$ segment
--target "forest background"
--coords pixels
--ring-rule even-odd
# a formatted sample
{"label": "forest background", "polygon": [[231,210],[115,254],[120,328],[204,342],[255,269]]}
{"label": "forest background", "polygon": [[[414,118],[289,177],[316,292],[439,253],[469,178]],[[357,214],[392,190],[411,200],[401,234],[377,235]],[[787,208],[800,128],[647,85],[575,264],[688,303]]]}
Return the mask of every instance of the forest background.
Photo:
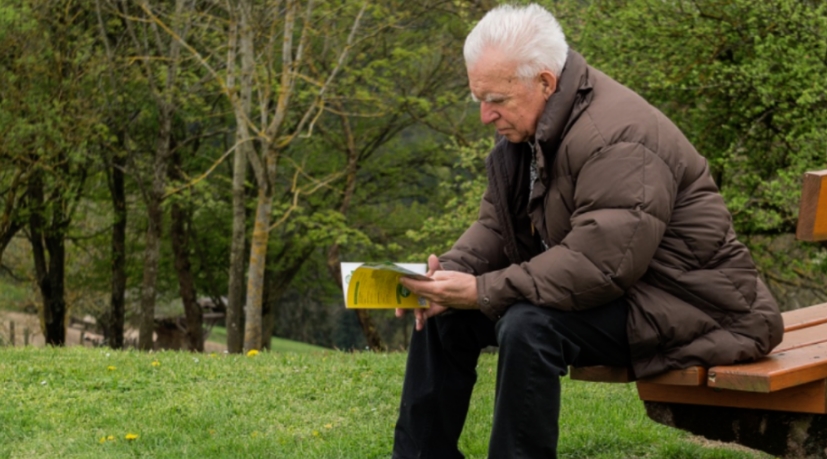
{"label": "forest background", "polygon": [[[484,161],[494,133],[479,122],[478,107],[469,96],[461,49],[467,31],[496,1],[384,0],[365,2],[347,0],[91,0],[0,1],[0,308],[37,310],[46,343],[65,344],[68,317],[95,316],[112,348],[124,347],[124,329],[139,330],[138,347],[150,350],[155,317],[184,313],[191,347],[203,350],[201,299],[208,298],[225,312],[229,352],[266,348],[272,335],[340,349],[403,349],[411,323],[393,318],[391,311],[345,311],[341,293],[339,261],[424,261],[428,253],[444,251],[474,218],[485,183]],[[762,275],[784,310],[827,301],[825,249],[794,240],[802,173],[827,165],[827,5],[816,0],[561,0],[540,2],[558,17],[572,47],[599,69],[633,89],[674,120],[708,161],[733,216],[736,231],[753,252]]]}

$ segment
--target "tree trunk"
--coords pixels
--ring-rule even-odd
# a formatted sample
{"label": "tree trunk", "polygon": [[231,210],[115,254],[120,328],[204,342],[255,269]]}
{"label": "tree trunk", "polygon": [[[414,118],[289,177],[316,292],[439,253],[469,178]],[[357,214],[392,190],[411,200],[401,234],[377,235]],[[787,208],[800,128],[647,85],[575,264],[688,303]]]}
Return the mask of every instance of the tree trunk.
{"label": "tree trunk", "polygon": [[[189,217],[181,202],[175,200],[171,207],[171,237],[174,256],[174,264],[178,279],[180,295],[183,303],[185,314],[188,346],[191,351],[204,352],[203,312],[197,301],[197,295],[189,257],[189,227],[188,223]],[[180,155],[177,153],[172,156],[173,160],[170,169],[170,178],[174,180],[183,180],[184,178],[180,172]]]}
{"label": "tree trunk", "polygon": [[[45,238],[46,247],[49,253],[48,287],[44,288],[41,280],[41,291],[44,295],[44,309],[50,312],[45,323],[45,340],[47,344],[55,346],[64,346],[66,337],[66,327],[65,327],[67,307],[65,299],[65,245],[62,231],[53,229]],[[45,296],[47,290],[50,297]]]}
{"label": "tree trunk", "polygon": [[[233,198],[233,224],[230,257],[228,299],[226,314],[227,342],[227,350],[231,353],[239,353],[243,350],[244,335],[242,326],[243,306],[245,298],[244,283],[246,223],[245,208],[244,202],[237,203],[235,187],[234,183]],[[240,209],[241,216],[237,215]]]}
{"label": "tree trunk", "polygon": [[111,196],[114,216],[111,237],[111,265],[110,310],[101,315],[106,343],[113,349],[122,349],[124,345],[125,299],[127,278],[126,271],[126,231],[127,219],[125,181],[125,170],[130,149],[127,145],[127,135],[128,117],[122,102],[115,96],[122,88],[116,75],[117,67],[114,47],[117,43],[107,33],[100,0],[96,0],[95,7],[98,23],[99,43],[103,44],[106,55],[106,74],[108,78],[108,88],[103,79],[99,84],[99,90],[103,94],[108,113],[106,123],[110,131],[117,133],[118,141],[112,151],[104,146],[105,156],[110,162],[106,169],[108,186]]}
{"label": "tree trunk", "polygon": [[65,291],[65,255],[64,236],[61,226],[64,222],[61,198],[51,207],[52,221],[47,229],[46,220],[43,214],[46,210],[43,189],[43,182],[39,172],[33,172],[28,188],[30,203],[29,228],[37,282],[42,298],[42,326],[46,344],[56,346],[65,346],[65,318],[66,314]]}
{"label": "tree trunk", "polygon": [[[158,130],[154,155],[152,159],[152,172],[149,186],[144,195],[146,201],[148,218],[143,263],[143,277],[141,289],[141,312],[139,332],[139,348],[143,350],[153,349],[154,345],[153,339],[155,307],[163,218],[162,202],[165,192],[166,179],[172,144],[172,122],[177,110],[177,104],[181,96],[177,78],[182,62],[180,58],[182,42],[186,40],[194,16],[185,0],[176,0],[174,10],[171,14],[172,31],[169,35],[169,41],[165,42],[152,20],[145,22],[132,16],[129,10],[130,2],[119,2],[119,8],[128,19],[124,23],[135,47],[142,56],[143,70],[157,108]],[[152,27],[133,28],[133,24],[152,23]],[[152,61],[162,61],[163,65],[158,67],[153,66]],[[141,2],[140,7],[149,10],[147,2]],[[149,39],[150,34],[155,36]]]}
{"label": "tree trunk", "polygon": [[160,245],[162,216],[160,200],[152,196],[148,205],[148,226],[146,231],[141,296],[141,312],[139,330],[139,348],[144,351],[153,349],[154,316],[158,265],[160,257]]}
{"label": "tree trunk", "polygon": [[124,179],[124,169],[126,162],[126,155],[120,154],[113,154],[112,159],[110,190],[115,218],[113,223],[111,247],[112,251],[111,257],[112,263],[111,293],[110,302],[111,309],[108,315],[107,336],[110,347],[114,349],[122,349],[124,345],[125,297],[127,280],[125,263],[126,257],[126,228],[127,222],[126,199]]}
{"label": "tree trunk", "polygon": [[171,209],[171,237],[175,260],[174,264],[179,282],[179,289],[185,312],[188,344],[190,350],[200,352],[204,351],[203,324],[203,312],[197,301],[195,285],[191,270],[191,265],[188,252],[187,217],[186,212],[180,203],[174,202]]}
{"label": "tree trunk", "polygon": [[248,278],[247,297],[245,312],[244,351],[261,350],[262,332],[262,308],[264,277],[264,273],[269,235],[269,228],[272,205],[272,197],[267,187],[259,187],[257,210],[251,244]]}
{"label": "tree trunk", "polygon": [[[242,326],[243,305],[245,300],[244,289],[246,234],[246,205],[245,181],[247,173],[247,156],[252,153],[252,143],[247,125],[247,117],[251,115],[252,75],[255,63],[253,53],[253,33],[250,22],[251,8],[250,1],[238,2],[238,21],[241,30],[234,30],[231,40],[231,48],[228,58],[228,85],[233,85],[235,80],[233,74],[236,45],[241,59],[241,74],[239,80],[240,104],[235,104],[237,150],[234,155],[232,193],[233,199],[233,220],[230,256],[228,303],[226,314],[227,342],[227,350],[232,353],[239,353],[243,350],[244,338]],[[235,39],[238,35],[238,45]]]}
{"label": "tree trunk", "polygon": [[228,301],[226,316],[227,340],[227,350],[231,353],[239,353],[243,350],[244,336],[242,325],[242,320],[244,297],[244,279],[246,236],[246,206],[245,183],[247,163],[246,156],[247,144],[239,146],[235,154],[234,163],[232,193],[233,197],[233,216],[229,274]]}
{"label": "tree trunk", "polygon": [[153,172],[151,188],[147,193],[147,202],[148,222],[145,242],[143,280],[141,294],[141,313],[139,333],[139,349],[144,350],[151,350],[154,346],[153,340],[154,324],[155,302],[157,290],[157,279],[160,256],[160,245],[162,233],[162,221],[163,217],[162,202],[165,187],[171,136],[171,111],[161,110],[161,127],[158,138],[158,144],[153,163]]}

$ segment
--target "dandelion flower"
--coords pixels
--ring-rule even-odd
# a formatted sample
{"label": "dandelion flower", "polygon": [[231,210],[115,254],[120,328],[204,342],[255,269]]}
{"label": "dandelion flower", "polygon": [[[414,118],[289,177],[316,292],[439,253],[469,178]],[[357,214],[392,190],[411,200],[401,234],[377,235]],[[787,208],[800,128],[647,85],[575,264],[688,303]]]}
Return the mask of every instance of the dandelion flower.
{"label": "dandelion flower", "polygon": [[317,431],[315,429],[312,433],[312,435],[315,437],[317,437],[321,434]]}
{"label": "dandelion flower", "polygon": [[259,351],[255,349],[252,349],[248,351],[246,355],[249,357],[253,357],[258,355],[259,353]]}
{"label": "dandelion flower", "polygon": [[102,437],[99,439],[99,443],[101,444],[104,444],[106,441],[106,437]]}
{"label": "dandelion flower", "polygon": [[259,432],[257,431],[255,431],[251,433],[251,437],[254,438],[256,438],[259,434]]}
{"label": "dandelion flower", "polygon": [[139,436],[136,434],[131,433],[127,433],[125,436],[125,439],[131,441],[138,439]]}
{"label": "dandelion flower", "polygon": [[333,425],[330,423],[326,424],[323,426],[327,429],[332,429]]}
{"label": "dandelion flower", "polygon": [[115,441],[116,439],[114,435],[109,435],[106,439],[109,441]]}
{"label": "dandelion flower", "polygon": [[108,372],[109,371],[113,371],[116,370],[116,367],[111,365],[107,367]]}
{"label": "dandelion flower", "polygon": [[151,364],[153,367],[157,367],[160,366],[160,362],[156,360],[151,363]]}

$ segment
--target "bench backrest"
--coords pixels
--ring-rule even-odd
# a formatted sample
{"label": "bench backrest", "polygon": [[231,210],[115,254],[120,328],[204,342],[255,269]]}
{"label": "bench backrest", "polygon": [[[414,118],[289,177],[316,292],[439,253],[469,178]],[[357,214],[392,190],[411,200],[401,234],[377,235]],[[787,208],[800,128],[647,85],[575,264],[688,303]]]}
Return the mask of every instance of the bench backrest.
{"label": "bench backrest", "polygon": [[827,170],[813,172],[807,172],[804,177],[799,213],[796,236],[799,240],[815,242],[827,240]]}

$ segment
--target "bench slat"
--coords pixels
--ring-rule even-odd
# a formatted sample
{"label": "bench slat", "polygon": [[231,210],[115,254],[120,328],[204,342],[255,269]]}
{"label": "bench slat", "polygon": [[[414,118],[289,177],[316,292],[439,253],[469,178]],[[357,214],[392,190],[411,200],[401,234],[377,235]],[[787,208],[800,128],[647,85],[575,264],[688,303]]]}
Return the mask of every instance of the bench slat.
{"label": "bench slat", "polygon": [[639,381],[637,387],[640,399],[645,401],[720,406],[818,414],[827,414],[827,380],[822,379],[796,387],[769,393],[746,392],[731,390],[724,390],[707,387],[670,386]]}
{"label": "bench slat", "polygon": [[[627,383],[635,381],[631,368],[627,368],[603,366],[591,366],[589,367],[570,367],[570,378],[573,380],[597,382],[622,383]],[[698,366],[685,369],[669,371],[650,378],[646,378],[642,380],[650,383],[670,385],[695,386],[704,385],[707,377],[707,370],[703,367]]]}
{"label": "bench slat", "polygon": [[827,322],[819,325],[796,329],[792,331],[786,332],[782,341],[770,354],[777,354],[795,349],[827,342]]}
{"label": "bench slat", "polygon": [[744,364],[714,367],[709,370],[707,384],[711,387],[756,392],[772,392],[820,379],[827,378],[827,344],[823,343],[771,355],[758,361]]}
{"label": "bench slat", "polygon": [[[777,354],[799,348],[821,343],[827,343],[827,303],[824,303],[782,313],[785,329],[785,336],[781,344],[774,349],[772,353]],[[634,381],[634,376],[631,369],[602,366],[570,368],[570,379],[583,381],[624,383]],[[673,370],[651,378],[647,378],[646,382],[656,384],[690,386],[701,386],[706,384],[707,371],[702,367],[692,367],[684,370]],[[761,383],[763,387],[767,387],[767,383]]]}
{"label": "bench slat", "polygon": [[[772,354],[776,354],[821,343],[827,343],[827,322],[815,326],[799,327],[785,334],[783,341],[773,350]],[[681,370],[673,370],[651,378],[642,380],[650,383],[670,385],[699,386],[706,384],[707,372],[705,368],[697,366]],[[596,370],[589,381],[603,381],[604,374]],[[729,375],[731,366],[714,367],[714,369],[722,369],[723,374]],[[774,388],[765,391],[763,387],[773,387],[762,382],[762,390],[757,392],[768,392],[780,389]],[[808,382],[823,377],[817,374],[812,377],[807,377]],[[807,319],[797,322],[798,324],[806,323],[811,324],[815,321]],[[711,387],[726,387],[710,383]],[[827,358],[824,358],[824,365],[827,365]],[[751,371],[760,371],[760,365],[757,369]],[[768,379],[774,375],[767,375]],[[813,363],[816,367],[819,363]],[[809,359],[804,361],[810,363]],[[621,369],[610,369],[619,371]],[[755,377],[750,374],[750,378]]]}
{"label": "bench slat", "polygon": [[825,323],[827,323],[827,303],[820,304],[794,310],[783,312],[782,316],[784,324],[785,332],[788,332]]}
{"label": "bench slat", "polygon": [[655,384],[686,386],[701,386],[706,383],[707,375],[707,368],[696,366],[684,369],[669,371],[653,377],[643,379],[640,381]]}

